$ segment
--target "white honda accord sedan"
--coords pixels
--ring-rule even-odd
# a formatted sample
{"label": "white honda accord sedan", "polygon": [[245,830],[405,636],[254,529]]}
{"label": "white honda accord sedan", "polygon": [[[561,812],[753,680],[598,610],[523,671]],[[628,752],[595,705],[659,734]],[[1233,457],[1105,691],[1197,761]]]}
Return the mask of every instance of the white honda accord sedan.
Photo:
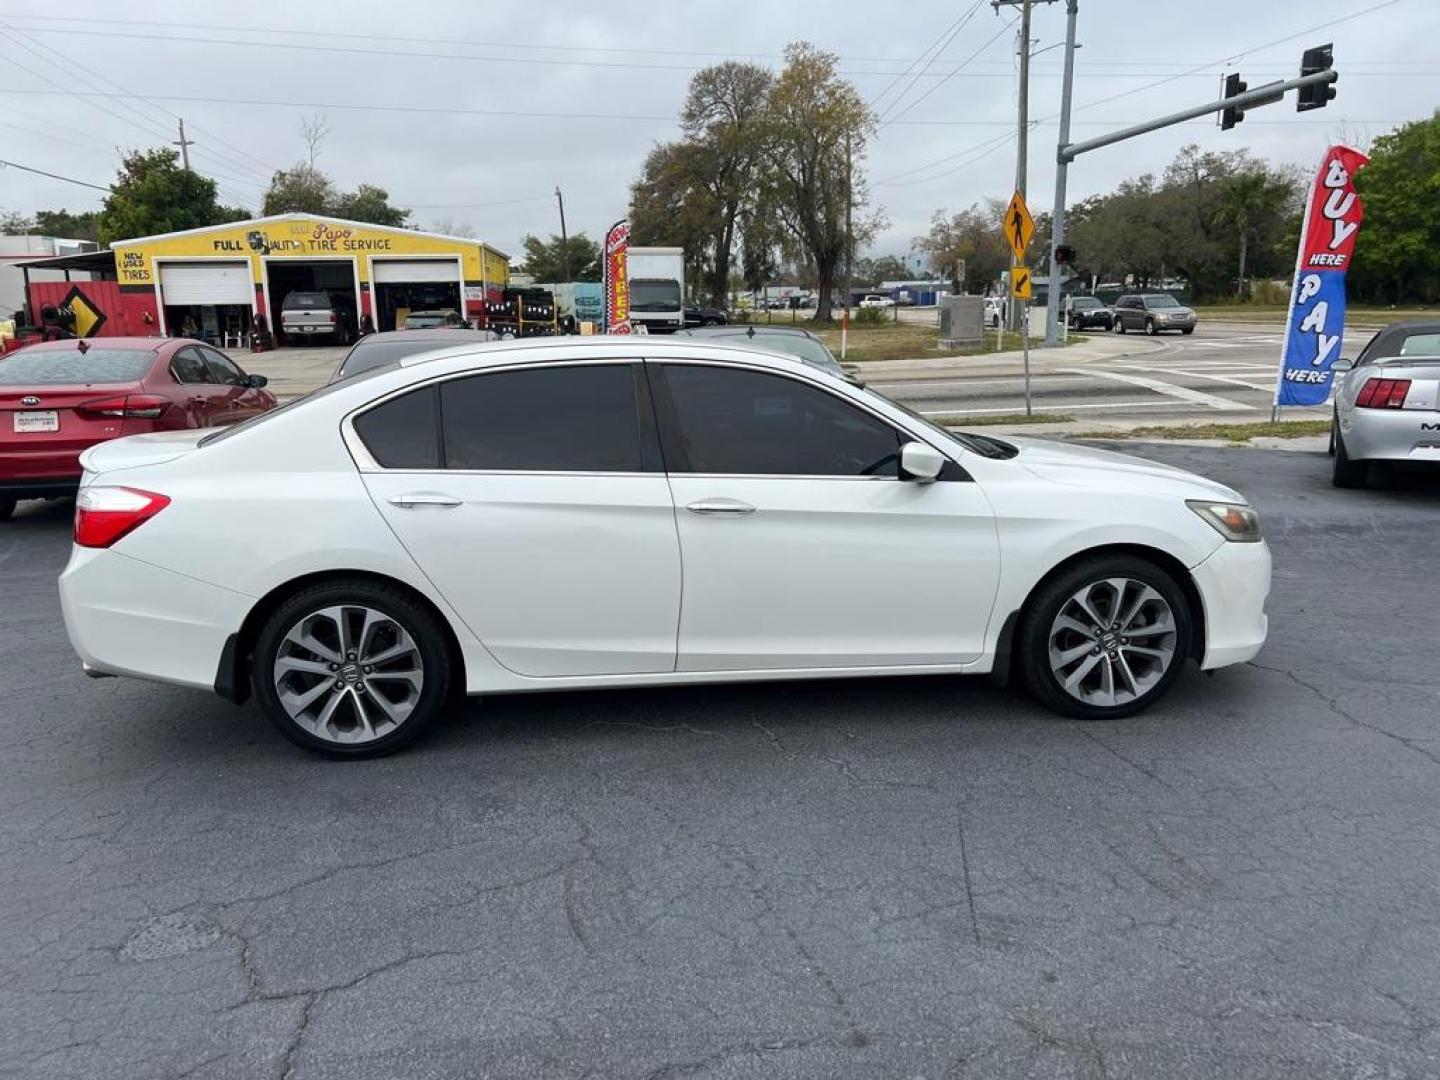
{"label": "white honda accord sedan", "polygon": [[712,343],[650,337],[497,342],[422,354],[331,385],[262,417],[222,431],[174,431],[107,442],[86,452],[72,557],[59,582],[68,634],[88,671],[204,688],[241,703],[253,692],[280,732],[302,746],[341,757],[389,753],[422,734],[457,694],[919,673],[1012,674],[1049,707],[1080,718],[1122,717],[1158,700],[1192,658],[1207,670],[1252,658],[1266,639],[1270,557],[1254,512],[1235,490],[1179,470],[1095,449],[945,432],[883,397],[793,359]]}

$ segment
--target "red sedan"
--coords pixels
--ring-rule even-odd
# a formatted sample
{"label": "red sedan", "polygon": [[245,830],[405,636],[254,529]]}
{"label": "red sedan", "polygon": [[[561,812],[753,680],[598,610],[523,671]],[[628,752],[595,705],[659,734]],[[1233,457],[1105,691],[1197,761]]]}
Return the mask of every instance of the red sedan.
{"label": "red sedan", "polygon": [[200,342],[187,339],[123,338],[42,342],[0,357],[0,521],[10,517],[19,499],[52,497],[75,492],[81,476],[79,454],[96,443],[134,434],[235,423],[276,407],[277,399],[266,389],[266,377],[246,374],[226,355]]}

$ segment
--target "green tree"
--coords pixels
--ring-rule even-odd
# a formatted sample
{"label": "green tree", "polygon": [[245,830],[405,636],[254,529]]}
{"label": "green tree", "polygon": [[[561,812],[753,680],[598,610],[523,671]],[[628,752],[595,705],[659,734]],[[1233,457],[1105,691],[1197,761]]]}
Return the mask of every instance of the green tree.
{"label": "green tree", "polygon": [[596,282],[601,281],[601,255],[599,245],[582,233],[570,235],[564,245],[558,235],[552,235],[547,242],[532,234],[525,236],[522,242],[525,258],[521,270],[539,282],[552,283],[565,281],[565,255],[568,248],[571,281]]}
{"label": "green tree", "polygon": [[34,231],[36,226],[33,218],[18,211],[0,211],[0,235],[25,235]]}
{"label": "green tree", "polygon": [[632,187],[630,205],[631,243],[640,246],[679,246],[685,251],[685,270],[687,281],[707,276],[715,222],[719,209],[713,193],[705,180],[710,149],[693,141],[678,141],[658,145],[648,155],[640,177]]}
{"label": "green tree", "polygon": [[[868,197],[862,171],[866,142],[874,127],[874,116],[854,87],[838,75],[838,57],[803,42],[787,46],[785,67],[770,92],[764,134],[765,187],[782,222],[814,268],[819,295],[816,319],[827,320],[831,317],[832,298],[842,260],[879,230],[879,216],[859,217]],[[854,206],[855,227],[847,230],[847,211]]]}
{"label": "green tree", "polygon": [[353,192],[341,194],[335,201],[330,212],[336,216],[350,220],[394,227],[402,227],[407,225],[410,211],[390,205],[387,190],[368,184],[362,184]]}
{"label": "green tree", "polygon": [[275,172],[263,199],[261,212],[265,216],[294,212],[322,215],[330,214],[339,198],[335,185],[321,172],[311,165],[302,162],[287,170]]}
{"label": "green tree", "polygon": [[904,280],[909,278],[910,274],[908,267],[902,258],[891,255],[861,258],[855,264],[854,272],[857,283],[868,286],[877,286],[887,280]]}
{"label": "green tree", "polygon": [[1266,225],[1284,212],[1295,200],[1298,188],[1291,178],[1275,174],[1263,166],[1237,170],[1221,184],[1219,213],[1236,233],[1238,252],[1236,295],[1243,298],[1248,292],[1246,272],[1251,243]]}
{"label": "green tree", "polygon": [[950,215],[938,209],[932,216],[930,232],[913,240],[915,249],[925,254],[934,269],[949,278],[953,293],[979,292],[1000,279],[1001,273],[1009,267],[1011,255],[1002,233],[1005,203],[991,199]]}
{"label": "green tree", "polygon": [[99,241],[99,211],[87,211],[71,213],[63,208],[57,211],[37,211],[34,220],[35,231],[42,235],[64,238]]}
{"label": "green tree", "polygon": [[1394,303],[1417,300],[1429,303],[1440,299],[1440,264],[1435,254],[1440,247],[1440,110],[1429,119],[1409,123],[1375,140],[1368,165],[1358,172],[1355,183],[1364,206],[1364,221],[1357,237],[1354,262],[1349,283],[1354,294],[1374,301]]}
{"label": "green tree", "polygon": [[177,152],[167,148],[130,152],[122,160],[117,179],[99,212],[98,237],[105,244],[124,239],[203,227],[247,216],[247,211],[220,206],[216,203],[216,182],[180,166]]}

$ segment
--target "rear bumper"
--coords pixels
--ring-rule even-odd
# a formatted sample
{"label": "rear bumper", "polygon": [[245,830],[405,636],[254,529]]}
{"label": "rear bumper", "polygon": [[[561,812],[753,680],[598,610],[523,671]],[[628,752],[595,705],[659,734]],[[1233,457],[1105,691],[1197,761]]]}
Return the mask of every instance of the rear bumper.
{"label": "rear bumper", "polygon": [[124,675],[213,691],[227,640],[237,631],[253,603],[249,597],[129,557],[114,551],[75,547],[59,582],[63,617],[71,644],[87,668],[101,674]]}
{"label": "rear bumper", "polygon": [[1250,660],[1259,652],[1267,637],[1268,623],[1265,605],[1271,586],[1271,557],[1267,543],[1225,543],[1191,572],[1204,606],[1207,639],[1200,667],[1207,670]]}
{"label": "rear bumper", "polygon": [[[1377,460],[1410,462],[1440,466],[1440,412],[1416,409],[1354,409],[1339,413],[1339,421],[1346,452],[1352,460]],[[1433,430],[1422,430],[1428,424]]]}

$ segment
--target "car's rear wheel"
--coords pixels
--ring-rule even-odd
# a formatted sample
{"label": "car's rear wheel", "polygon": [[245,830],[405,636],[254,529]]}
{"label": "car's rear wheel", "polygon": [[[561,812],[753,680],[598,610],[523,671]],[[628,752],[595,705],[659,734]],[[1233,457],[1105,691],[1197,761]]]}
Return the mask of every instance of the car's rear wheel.
{"label": "car's rear wheel", "polygon": [[283,603],[265,622],[255,646],[255,687],[263,709],[282,735],[301,746],[333,757],[366,758],[392,753],[418,738],[445,708],[450,679],[450,662],[445,635],[435,616],[397,589],[369,582],[342,580],[305,589]]}
{"label": "car's rear wheel", "polygon": [[17,500],[10,498],[0,498],[0,521],[8,520],[13,514],[17,505]]}
{"label": "car's rear wheel", "polygon": [[1025,684],[1034,696],[1057,712],[1083,719],[1108,719],[1134,714],[1158,699],[1176,679],[1190,650],[1193,620],[1188,601],[1178,583],[1156,564],[1133,556],[1118,555],[1090,558],[1063,572],[1041,587],[1024,611],[1019,627],[1019,655]]}
{"label": "car's rear wheel", "polygon": [[1347,453],[1343,436],[1338,430],[1333,431],[1334,445],[1334,454],[1332,464],[1332,483],[1336,488],[1352,489],[1365,488],[1369,482],[1369,462],[1352,460]]}

